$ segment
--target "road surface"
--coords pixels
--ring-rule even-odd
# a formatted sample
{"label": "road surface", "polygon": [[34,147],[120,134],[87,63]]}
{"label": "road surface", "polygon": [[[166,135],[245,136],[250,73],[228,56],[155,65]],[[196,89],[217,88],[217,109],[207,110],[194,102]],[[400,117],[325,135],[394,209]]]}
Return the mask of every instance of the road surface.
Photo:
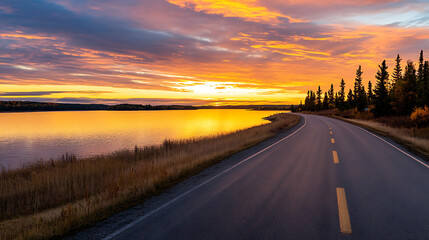
{"label": "road surface", "polygon": [[279,239],[429,239],[429,165],[390,141],[374,135],[360,128],[338,120],[312,115],[302,115],[303,119],[299,125],[283,134],[283,138],[247,157],[210,177],[205,181],[181,194],[126,225],[112,231],[105,239]]}

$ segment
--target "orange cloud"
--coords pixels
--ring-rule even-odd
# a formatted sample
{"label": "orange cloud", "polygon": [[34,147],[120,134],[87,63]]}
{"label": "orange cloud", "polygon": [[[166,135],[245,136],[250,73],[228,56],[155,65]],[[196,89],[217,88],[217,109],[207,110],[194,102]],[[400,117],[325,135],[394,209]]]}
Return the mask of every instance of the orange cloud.
{"label": "orange cloud", "polygon": [[192,8],[196,11],[201,12],[201,11],[209,14],[217,14],[222,15],[225,17],[237,17],[242,18],[248,21],[262,22],[279,23],[279,17],[286,18],[292,23],[308,22],[301,19],[294,18],[290,16],[274,11],[270,10],[265,7],[260,5],[258,0],[190,0],[168,0],[168,2],[172,4],[177,5],[183,8]]}
{"label": "orange cloud", "polygon": [[55,40],[57,39],[53,37],[49,37],[34,35],[30,35],[15,33],[2,33],[1,35],[0,33],[0,38],[20,38],[34,40]]}

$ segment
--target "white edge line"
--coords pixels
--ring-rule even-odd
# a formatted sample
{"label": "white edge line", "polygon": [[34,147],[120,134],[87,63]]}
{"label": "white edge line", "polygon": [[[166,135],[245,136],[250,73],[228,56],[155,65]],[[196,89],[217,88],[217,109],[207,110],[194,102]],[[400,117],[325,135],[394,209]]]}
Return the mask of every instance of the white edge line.
{"label": "white edge line", "polygon": [[226,173],[245,162],[265,151],[276,145],[281,142],[290,137],[299,131],[304,127],[306,126],[306,119],[303,115],[299,115],[304,118],[304,125],[289,135],[285,137],[265,148],[237,163],[229,168],[207,180],[201,183],[195,187],[189,190],[174,198],[168,202],[153,210],[141,217],[128,224],[104,238],[102,239],[105,240],[109,240],[113,238],[119,234],[125,231],[139,222],[147,218],[180,199],[197,189],[210,182],[222,175]]}
{"label": "white edge line", "polygon": [[394,145],[390,143],[384,139],[370,132],[365,129],[355,125],[355,126],[379,139],[383,141],[394,148],[401,152],[407,156],[418,162],[427,168],[429,168],[429,165],[428,165],[420,160],[411,155],[404,151]]}

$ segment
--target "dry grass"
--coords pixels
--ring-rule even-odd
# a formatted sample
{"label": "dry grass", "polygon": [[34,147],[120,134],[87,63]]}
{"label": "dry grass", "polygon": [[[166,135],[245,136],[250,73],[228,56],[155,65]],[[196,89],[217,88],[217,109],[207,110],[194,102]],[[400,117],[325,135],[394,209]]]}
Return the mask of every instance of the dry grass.
{"label": "dry grass", "polygon": [[111,154],[98,156],[85,159],[77,159],[72,155],[66,155],[57,161],[39,162],[21,169],[4,171],[0,175],[0,239],[45,239],[60,236],[104,218],[116,212],[141,202],[154,194],[159,193],[178,182],[194,174],[234,153],[254,145],[276,134],[281,130],[295,125],[299,122],[300,116],[288,114],[278,114],[271,123],[227,134],[200,138],[181,140],[167,140],[159,146],[137,147],[133,150],[123,150]]}
{"label": "dry grass", "polygon": [[429,159],[429,129],[405,128],[396,128],[383,124],[379,122],[362,120],[354,119],[342,119],[344,120],[364,127],[391,138],[408,147],[421,155],[426,157],[426,159]]}

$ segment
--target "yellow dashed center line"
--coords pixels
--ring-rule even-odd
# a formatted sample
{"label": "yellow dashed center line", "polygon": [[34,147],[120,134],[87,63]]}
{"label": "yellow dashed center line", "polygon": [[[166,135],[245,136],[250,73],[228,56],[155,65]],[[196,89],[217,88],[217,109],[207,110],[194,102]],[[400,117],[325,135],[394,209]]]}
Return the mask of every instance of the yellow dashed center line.
{"label": "yellow dashed center line", "polygon": [[333,134],[331,130],[330,133],[331,134]]}
{"label": "yellow dashed center line", "polygon": [[340,227],[341,233],[346,234],[352,234],[352,232],[349,214],[347,206],[347,203],[344,188],[336,188],[337,193],[338,209],[339,213]]}
{"label": "yellow dashed center line", "polygon": [[331,142],[334,143],[335,143],[335,142],[334,138],[331,138]]}
{"label": "yellow dashed center line", "polygon": [[338,155],[336,151],[333,151],[333,156],[334,162],[335,164],[339,164],[339,160]]}

